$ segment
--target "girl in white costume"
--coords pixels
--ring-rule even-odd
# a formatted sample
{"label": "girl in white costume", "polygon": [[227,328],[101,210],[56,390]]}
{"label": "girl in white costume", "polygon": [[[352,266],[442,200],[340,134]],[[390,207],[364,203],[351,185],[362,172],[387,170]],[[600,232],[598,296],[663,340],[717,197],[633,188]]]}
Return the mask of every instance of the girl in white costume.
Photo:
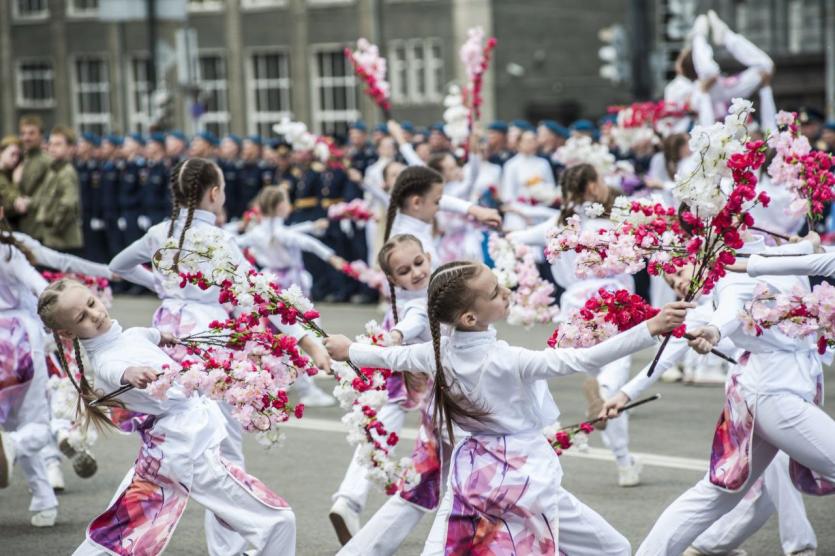
{"label": "girl in white costume", "polygon": [[[812,342],[790,338],[773,329],[765,330],[761,336],[751,336],[742,331],[738,314],[751,298],[758,281],[745,275],[729,274],[718,283],[712,296],[717,309],[706,326],[690,331],[696,337],[689,345],[704,354],[724,337],[749,353],[746,364],[730,376],[726,388],[726,406],[715,432],[710,472],[700,482],[677,499],[660,517],[638,551],[639,555],[679,554],[695,541],[696,537],[739,503],[751,483],[761,476],[780,449],[791,458],[790,469],[792,481],[803,493],[821,495],[835,492],[835,422],[817,406],[822,396],[822,370],[820,357]],[[808,289],[808,281],[792,277],[764,276],[760,279],[774,291],[788,292],[797,288]]]}
{"label": "girl in white costume", "polygon": [[[242,535],[258,554],[295,555],[295,518],[287,503],[257,479],[220,455],[220,444],[225,436],[224,418],[215,402],[199,396],[188,396],[176,385],[167,392],[164,400],[157,399],[144,390],[164,367],[178,365],[158,345],[175,339],[152,328],[134,328],[123,331],[118,322],[112,321],[102,302],[79,283],[64,279],[51,284],[38,299],[38,313],[44,324],[58,336],[74,340],[77,362],[82,362],[81,345],[87,353],[97,390],[108,392],[129,384],[135,387],[120,396],[118,401],[126,409],[148,416],[137,429],[143,441],[137,461],[123,480],[109,507],[88,526],[85,541],[75,550],[76,555],[111,554],[159,554],[165,549],[189,499],[194,499],[224,521],[227,527]],[[110,422],[101,408],[90,408],[89,403],[96,395],[82,373],[78,394],[83,398],[87,417],[102,426]]]}
{"label": "girl in white costume", "polygon": [[[386,502],[338,554],[342,555],[385,556],[395,553],[426,512],[435,510],[440,501],[443,464],[442,458],[449,456],[450,448],[447,444],[442,449],[432,421],[428,391],[431,386],[422,375],[403,373],[407,394],[406,404],[393,404],[402,412],[417,405],[421,413],[421,424],[413,453],[413,460],[419,462],[417,470],[421,475],[420,485],[390,497]],[[424,251],[418,239],[410,235],[398,235],[392,237],[384,246],[379,255],[380,264],[392,284],[393,293],[400,302],[397,309],[399,319],[389,333],[396,344],[406,345],[431,341],[426,303],[427,288],[431,271],[430,257]],[[382,410],[388,412],[396,410],[392,408]]]}
{"label": "girl in white costume", "polygon": [[[607,187],[600,176],[592,165],[583,163],[570,167],[563,172],[561,179],[562,194],[565,205],[557,220],[558,224],[565,224],[568,218],[576,214],[583,220],[583,227],[590,229],[608,228],[613,225],[607,218],[618,192]],[[631,275],[622,275],[604,278],[579,279],[575,272],[575,256],[571,253],[563,253],[551,267],[555,281],[565,290],[560,299],[561,315],[567,315],[581,308],[586,301],[601,289],[613,290],[624,289],[634,292],[634,281]],[[618,470],[618,482],[620,486],[629,487],[640,483],[641,464],[629,452],[628,416],[624,415],[621,419],[609,423],[601,435],[605,444],[614,454]],[[596,415],[603,399],[613,396],[628,379],[631,358],[623,357],[605,366],[595,378],[590,378],[584,386],[590,405],[590,410]],[[552,219],[536,226],[509,234],[510,239],[531,245],[545,246],[547,230],[556,225]],[[603,206],[603,213],[596,217],[591,218],[583,214],[583,208],[595,203]]]}
{"label": "girl in white costume", "polygon": [[[560,487],[562,473],[558,457],[540,430],[555,421],[558,413],[547,385],[547,379],[575,372],[595,373],[603,365],[625,355],[655,344],[653,336],[671,330],[683,321],[689,304],[670,305],[650,321],[592,348],[531,351],[498,341],[491,324],[507,317],[510,291],[500,286],[492,272],[482,264],[455,262],[439,267],[430,280],[428,305],[432,342],[405,347],[379,348],[359,345],[340,335],[325,341],[333,358],[358,364],[425,373],[434,368],[436,423],[446,421],[451,440],[453,423],[471,436],[459,441],[453,450],[447,490],[423,554],[482,552],[486,553],[589,554],[630,554],[629,543],[596,514]],[[441,338],[440,324],[455,327],[449,338]]]}
{"label": "girl in white costume", "polygon": [[[183,288],[166,284],[159,270],[149,271],[143,265],[151,262],[156,253],[170,237],[178,238],[178,246],[183,249],[196,239],[222,244],[231,252],[239,273],[246,273],[251,268],[230,234],[216,226],[216,215],[222,212],[225,201],[225,185],[223,174],[214,162],[197,158],[181,161],[172,171],[173,219],[151,227],[144,236],[116,255],[110,264],[111,270],[126,279],[157,292],[163,300],[153,317],[154,327],[179,337],[206,331],[213,320],[225,320],[228,316],[227,309],[218,302],[219,288],[213,287],[203,290],[190,283]],[[207,512],[205,518],[208,545],[214,556],[240,553],[246,548],[243,539],[225,527]],[[240,467],[244,466],[241,425],[233,418],[228,404],[218,404],[225,417],[226,435],[221,444],[222,456]],[[299,339],[299,345],[310,355],[317,366],[328,366],[329,360],[321,345],[311,336],[304,333],[300,326],[285,326],[273,321],[278,329]],[[208,276],[212,271],[212,261],[207,261],[200,266]]]}

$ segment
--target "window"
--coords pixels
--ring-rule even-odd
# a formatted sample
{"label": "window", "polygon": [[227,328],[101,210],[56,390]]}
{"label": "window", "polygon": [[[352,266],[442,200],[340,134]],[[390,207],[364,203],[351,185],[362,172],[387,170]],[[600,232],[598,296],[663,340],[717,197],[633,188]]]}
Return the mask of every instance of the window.
{"label": "window", "polygon": [[188,0],[187,6],[189,11],[193,12],[210,11],[220,11],[223,7],[223,0]]}
{"label": "window", "polygon": [[22,108],[48,108],[54,105],[53,67],[49,60],[30,60],[28,61],[19,61],[17,68],[17,105]]}
{"label": "window", "polygon": [[226,65],[225,58],[220,54],[204,54],[199,57],[201,91],[200,96],[204,111],[198,121],[198,129],[210,131],[220,138],[228,134],[230,117],[228,107]]}
{"label": "window", "polygon": [[764,9],[755,2],[743,2],[736,4],[736,27],[739,33],[743,35],[759,47],[767,50],[773,48],[774,36],[772,29],[771,9]]}
{"label": "window", "polygon": [[307,0],[307,4],[312,7],[327,6],[341,5],[345,5],[352,4],[355,0]]}
{"label": "window", "polygon": [[271,8],[280,7],[286,7],[289,0],[242,0],[242,7],[246,9]]}
{"label": "window", "polygon": [[790,0],[788,4],[788,50],[793,53],[806,52],[823,52],[824,36],[824,16],[822,8],[822,3],[818,0]]}
{"label": "window", "polygon": [[133,57],[129,62],[128,75],[129,109],[129,131],[145,133],[149,132],[150,123],[149,106],[149,83],[148,78],[150,71],[150,62],[147,55]]}
{"label": "window", "polygon": [[390,82],[393,101],[400,104],[422,104],[438,102],[442,99],[443,73],[443,59],[440,39],[434,38],[428,39],[396,40],[389,42],[390,64]]}
{"label": "window", "polygon": [[314,97],[312,109],[314,128],[317,132],[325,134],[346,134],[349,125],[360,117],[360,113],[357,109],[356,88],[356,80],[350,62],[346,59],[342,48],[314,51],[314,73],[312,77],[312,88]]}
{"label": "window", "polygon": [[107,65],[103,58],[89,57],[75,59],[73,81],[73,109],[75,126],[82,132],[91,132],[101,135],[109,132],[111,118],[109,100],[109,85]]}
{"label": "window", "polygon": [[67,14],[73,17],[97,17],[99,10],[99,0],[69,0]]}
{"label": "window", "polygon": [[248,84],[248,109],[249,117],[248,128],[251,133],[268,136],[272,133],[271,129],[274,124],[280,122],[283,117],[290,117],[290,82],[288,58],[285,53],[273,52],[258,52],[252,54],[250,60]]}
{"label": "window", "polygon": [[48,0],[13,0],[13,17],[20,20],[45,19],[49,17]]}

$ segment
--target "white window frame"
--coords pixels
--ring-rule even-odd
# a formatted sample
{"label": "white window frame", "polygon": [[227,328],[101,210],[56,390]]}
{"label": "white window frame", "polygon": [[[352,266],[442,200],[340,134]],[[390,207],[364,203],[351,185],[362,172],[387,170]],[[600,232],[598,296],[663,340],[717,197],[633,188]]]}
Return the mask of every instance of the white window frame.
{"label": "white window frame", "polygon": [[201,0],[197,5],[190,0],[186,0],[187,4],[187,11],[191,13],[201,13],[222,11],[224,6],[223,0]]}
{"label": "white window frame", "polygon": [[[786,4],[786,35],[787,39],[786,48],[792,54],[821,52],[825,50],[826,37],[825,28],[825,17],[818,17],[812,20],[806,16],[810,7],[802,0],[788,0]],[[810,31],[807,26],[801,25],[805,22],[811,25],[818,24],[815,30],[817,47],[808,48]],[[818,15],[821,16],[820,3],[817,3],[810,8],[817,8]]]}
{"label": "white window frame", "polygon": [[[201,73],[198,81],[201,85],[201,89],[205,89],[215,91],[223,91],[224,105],[225,110],[213,112],[204,112],[196,123],[197,129],[203,132],[206,128],[206,124],[219,124],[224,131],[217,135],[224,136],[229,133],[231,119],[231,115],[229,109],[229,94],[228,61],[226,57],[226,51],[221,49],[200,49],[197,54],[198,58],[198,69]],[[220,80],[207,80],[202,74],[202,65],[200,59],[205,57],[214,57],[218,58],[222,61],[224,78]]]}
{"label": "white window frame", "polygon": [[354,4],[356,0],[306,0],[307,5],[314,8],[321,7],[346,6],[349,5]]}
{"label": "white window frame", "polygon": [[[274,122],[278,123],[285,117],[292,118],[292,81],[290,73],[290,51],[285,48],[255,48],[246,50],[247,118],[247,129],[250,134],[257,134],[259,124]],[[282,57],[286,72],[286,77],[278,78],[266,78],[256,81],[255,74],[255,56],[277,55]],[[260,88],[277,88],[285,91],[283,95],[287,101],[287,109],[282,111],[256,111],[256,95]]]}
{"label": "white window frame", "polygon": [[[20,108],[35,109],[43,109],[54,108],[56,103],[55,98],[55,76],[54,63],[51,58],[22,58],[17,60],[15,68],[16,98],[16,106]],[[47,78],[51,81],[52,96],[46,100],[39,100],[35,101],[25,99],[23,95],[23,77],[21,73],[23,64],[42,63],[49,65],[49,70],[42,70]]]}
{"label": "white window frame", "polygon": [[33,14],[20,14],[18,0],[12,0],[12,19],[19,22],[42,21],[48,19],[50,14],[48,0],[44,0],[45,7],[40,11]]}
{"label": "white window frame", "polygon": [[99,13],[100,0],[96,8],[90,9],[81,9],[76,7],[76,0],[67,0],[67,16],[71,18],[81,19],[86,18],[97,18]]}
{"label": "white window frame", "polygon": [[[443,48],[441,39],[434,37],[418,39],[396,39],[388,42],[388,59],[390,71],[389,75],[392,94],[392,100],[398,104],[409,105],[431,104],[442,101],[443,95],[443,83],[436,79],[435,71],[440,69],[442,73],[444,69]],[[441,53],[440,58],[435,58],[433,50],[434,46],[441,46]],[[420,90],[418,86],[418,78],[421,74],[423,78],[424,89]],[[403,50],[404,58],[400,59],[398,55],[398,50]],[[401,80],[401,72],[405,69],[405,80]],[[419,61],[416,54],[419,49],[422,54]]]}
{"label": "white window frame", "polygon": [[[359,108],[357,89],[357,79],[350,63],[346,58],[346,75],[337,77],[331,76],[318,76],[317,56],[323,52],[338,53],[343,57],[344,45],[336,44],[317,44],[311,46],[310,66],[312,70],[310,78],[311,106],[311,112],[313,127],[316,133],[322,133],[323,123],[328,122],[345,122],[349,124],[359,119],[361,115]],[[346,101],[346,107],[354,106],[343,110],[320,110],[319,105],[320,87],[336,86],[347,85],[348,97]]]}
{"label": "white window frame", "polygon": [[[84,131],[83,126],[88,125],[103,125],[105,131],[109,132],[112,127],[110,70],[109,60],[105,55],[89,54],[72,56],[69,60],[71,77],[71,102],[73,126],[80,131]],[[82,84],[79,79],[77,63],[85,60],[97,61],[101,63],[103,70],[103,81]],[[79,94],[87,92],[104,93],[104,111],[96,113],[82,113],[79,101]]]}
{"label": "white window frame", "polygon": [[241,0],[241,7],[245,10],[253,10],[251,11],[275,8],[285,8],[289,5],[289,0]]}
{"label": "white window frame", "polygon": [[[133,132],[147,133],[150,129],[151,121],[150,104],[148,93],[149,83],[146,69],[145,81],[138,81],[134,73],[135,65],[142,62],[149,64],[149,57],[147,52],[135,52],[128,57],[125,72],[127,76],[128,89],[128,104],[129,108],[128,119],[128,123],[129,129]],[[141,100],[142,105],[137,105],[137,94]]]}

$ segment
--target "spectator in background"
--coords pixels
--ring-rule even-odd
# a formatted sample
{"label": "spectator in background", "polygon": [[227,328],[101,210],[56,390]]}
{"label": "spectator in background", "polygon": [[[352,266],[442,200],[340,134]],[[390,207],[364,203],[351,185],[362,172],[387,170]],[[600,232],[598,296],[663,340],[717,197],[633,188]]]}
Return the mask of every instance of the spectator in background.
{"label": "spectator in background", "polygon": [[[51,161],[48,155],[42,151],[43,133],[43,121],[39,116],[27,115],[21,118],[19,122],[20,139],[23,145],[24,157],[20,179],[18,185],[21,195],[34,199],[43,185],[50,167]],[[42,242],[44,238],[40,227],[36,221],[36,215],[34,210],[29,209],[20,219],[19,230]]]}
{"label": "spectator in background", "polygon": [[22,195],[15,178],[19,177],[21,166],[22,145],[19,139],[12,134],[3,138],[0,142],[0,197],[5,214],[11,225],[15,227],[20,217],[26,213],[30,199]]}
{"label": "spectator in background", "polygon": [[49,154],[52,160],[43,183],[33,197],[29,213],[34,215],[35,225],[45,246],[80,256],[83,245],[81,222],[80,190],[77,173],[71,162],[76,138],[73,130],[59,125],[51,130],[48,146]]}

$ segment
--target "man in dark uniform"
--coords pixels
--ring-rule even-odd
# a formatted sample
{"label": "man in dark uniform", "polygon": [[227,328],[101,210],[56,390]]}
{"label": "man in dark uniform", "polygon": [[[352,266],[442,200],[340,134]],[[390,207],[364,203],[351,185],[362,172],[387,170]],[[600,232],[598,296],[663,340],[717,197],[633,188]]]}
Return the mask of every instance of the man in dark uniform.
{"label": "man in dark uniform", "polygon": [[215,151],[219,144],[219,140],[215,134],[209,131],[202,131],[194,135],[191,142],[188,155],[191,157],[197,157],[212,160],[216,160],[216,155]]}
{"label": "man in dark uniform", "polygon": [[[361,142],[364,138],[365,133],[356,133],[351,136],[351,143],[348,152],[351,170],[340,172],[338,178],[344,182],[343,198],[345,202],[363,198],[364,192],[361,186],[362,179],[368,167],[378,160],[378,156],[375,146],[367,141]],[[344,236],[345,252],[338,254],[349,261],[359,260],[368,261],[368,244],[364,227],[360,227],[354,222],[345,221],[339,223]],[[347,288],[352,295],[350,299],[354,303],[374,303],[377,298],[377,292],[353,280],[348,279]],[[366,126],[363,122],[359,121],[352,124],[352,129],[356,128],[363,131]],[[381,123],[386,134],[388,134],[388,127]]]}
{"label": "man in dark uniform", "polygon": [[92,133],[86,132],[81,135],[76,147],[76,155],[74,163],[79,182],[81,200],[82,222],[82,230],[84,238],[84,258],[98,262],[108,262],[107,256],[106,239],[103,232],[103,224],[100,213],[100,164],[96,152],[101,144],[100,138]]}
{"label": "man in dark uniform", "polygon": [[122,137],[112,134],[107,136],[102,141],[101,150],[102,168],[101,166],[100,201],[101,217],[104,222],[104,231],[106,236],[109,260],[125,247],[123,234],[118,225],[119,215],[119,192],[122,172],[125,164],[120,151],[123,141]]}
{"label": "man in dark uniform", "polygon": [[144,233],[151,226],[161,222],[172,215],[170,184],[170,169],[169,164],[165,157],[165,135],[161,133],[155,133],[150,136],[146,146],[147,178],[141,185],[141,213],[138,222],[140,228]]}
{"label": "man in dark uniform", "polygon": [[497,120],[488,125],[487,132],[487,144],[488,162],[502,166],[514,155],[507,147],[507,141],[508,125],[503,121]]}
{"label": "man in dark uniform", "polygon": [[262,158],[262,138],[256,135],[252,135],[243,140],[242,155],[242,166],[238,175],[238,196],[234,216],[240,217],[249,207],[250,202],[255,198],[263,187],[272,184],[275,176],[275,172],[272,166]]}
{"label": "man in dark uniform", "polygon": [[242,142],[241,138],[233,134],[229,134],[221,141],[221,145],[219,150],[218,165],[224,176],[227,202],[226,206],[227,218],[230,219],[239,216],[237,202],[241,198],[240,187],[240,179],[243,162],[240,157]]}
{"label": "man in dark uniform", "polygon": [[[322,206],[321,192],[322,188],[322,179],[321,173],[315,169],[323,169],[322,164],[317,162],[311,163],[312,152],[296,152],[297,164],[290,169],[289,173],[295,182],[293,187],[290,191],[290,196],[293,206],[293,211],[288,220],[288,224],[314,221],[327,217],[327,212]],[[331,267],[314,255],[303,251],[303,259],[306,270],[311,274],[313,281],[310,298],[314,301],[322,301],[329,293],[328,288],[330,283],[328,269]]]}
{"label": "man in dark uniform", "polygon": [[[345,195],[349,188],[349,181],[346,171],[338,167],[326,167],[320,162],[315,162],[310,166],[320,174],[321,187],[319,193],[321,206],[326,216],[329,208],[334,205],[345,201]],[[357,282],[331,267],[323,263],[323,267],[321,272],[325,273],[326,293],[324,300],[328,302],[346,302],[357,287]],[[353,224],[349,221],[331,221],[322,240],[327,245],[333,249],[337,255],[349,261],[353,260],[351,251],[353,236],[347,235],[353,232]],[[362,237],[364,243],[364,233]]]}
{"label": "man in dark uniform", "polygon": [[559,179],[564,167],[561,163],[555,160],[554,156],[559,147],[563,146],[565,142],[570,136],[570,131],[565,127],[552,120],[543,120],[539,125],[537,129],[537,141],[539,148],[538,154],[547,160],[551,167],[554,177],[554,182],[559,184]]}
{"label": "man in dark uniform", "polygon": [[141,192],[142,184],[147,177],[147,166],[143,154],[145,140],[138,132],[125,137],[122,149],[125,160],[125,164],[121,177],[118,198],[119,213],[118,225],[124,236],[125,245],[129,245],[142,235],[139,225],[139,219],[141,207]]}
{"label": "man in dark uniform", "polygon": [[169,160],[172,169],[183,159],[187,157],[188,144],[189,144],[188,138],[181,130],[174,130],[166,136],[165,146],[166,156]]}

